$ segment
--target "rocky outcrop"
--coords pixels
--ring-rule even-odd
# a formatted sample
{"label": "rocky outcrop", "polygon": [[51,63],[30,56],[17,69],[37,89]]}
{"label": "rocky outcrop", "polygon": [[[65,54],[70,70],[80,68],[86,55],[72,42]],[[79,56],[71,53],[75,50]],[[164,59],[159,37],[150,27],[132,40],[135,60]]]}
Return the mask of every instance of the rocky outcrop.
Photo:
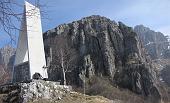
{"label": "rocky outcrop", "polygon": [[170,85],[170,74],[169,76],[170,72],[170,65],[166,65],[161,72],[161,76],[164,83],[165,82],[169,87]]}
{"label": "rocky outcrop", "polygon": [[144,46],[147,50],[152,59],[158,59],[166,57],[165,55],[166,55],[165,53],[168,49],[170,45],[169,41],[168,40],[167,36],[163,36],[165,35],[160,32],[156,32],[152,30],[148,29],[150,28],[145,27],[142,25],[138,25],[134,27],[134,31],[138,34],[140,39],[142,42]]}
{"label": "rocky outcrop", "polygon": [[[67,24],[62,24],[55,28],[44,33],[44,40],[45,46],[46,56],[52,59],[50,62],[50,67],[48,71],[49,75],[49,79],[54,80],[62,80],[62,70],[60,64],[59,66],[57,60],[58,54],[58,50],[60,50],[59,45],[63,44],[63,42],[58,42],[60,38],[64,38],[68,40],[65,42],[69,47],[75,51],[77,56],[73,60],[69,61],[66,60],[67,63],[73,61],[74,61],[74,65],[68,67],[66,71],[66,75],[67,83],[70,84],[82,85],[83,81],[83,76],[89,79],[92,75],[103,77],[107,77],[111,79],[111,83],[117,85],[121,87],[127,88],[137,93],[141,94],[148,95],[152,94],[152,89],[156,90],[156,74],[152,65],[151,60],[147,55],[137,35],[132,28],[128,27],[120,22],[118,24],[114,22],[107,18],[99,16],[90,16],[74,22]],[[73,58],[72,54],[69,58]]]}
{"label": "rocky outcrop", "polygon": [[0,87],[0,103],[80,103],[84,102],[89,103],[126,103],[126,101],[118,100],[119,99],[111,100],[110,100],[101,96],[91,96],[76,92],[72,90],[70,86],[66,86],[60,85],[59,86],[57,82],[45,81],[36,81],[38,80],[28,83],[22,83],[12,84],[1,86]]}
{"label": "rocky outcrop", "polygon": [[13,66],[14,58],[15,50],[12,46],[8,45],[6,46],[5,46],[2,48],[0,48],[0,72],[1,70],[0,75],[0,84],[3,84],[9,82],[11,77],[11,74]]}
{"label": "rocky outcrop", "polygon": [[160,85],[159,85],[162,96],[162,97],[166,97],[164,96],[168,94],[165,92],[169,91],[165,89],[165,90],[162,88],[168,88],[165,85],[165,84],[170,85],[170,80],[169,82],[170,76],[169,77],[170,69],[170,65],[169,67],[170,61],[170,45],[169,36],[165,36],[165,35],[159,32],[155,32],[155,31],[148,29],[150,28],[145,27],[142,25],[139,25],[135,26],[134,30],[139,36],[139,38],[148,52],[149,56],[150,55],[153,62],[152,64],[153,64],[157,71],[157,73],[159,77],[159,81]]}
{"label": "rocky outcrop", "polygon": [[170,48],[166,50],[165,50],[163,54],[163,58],[168,59],[170,59]]}
{"label": "rocky outcrop", "polygon": [[0,94],[6,94],[3,98],[3,102],[6,103],[27,103],[41,100],[56,101],[62,99],[65,95],[70,93],[71,89],[71,87],[67,86],[60,85],[56,82],[45,81],[37,80],[33,80],[32,82],[26,83],[20,83],[5,85],[0,87]]}
{"label": "rocky outcrop", "polygon": [[10,76],[9,75],[7,71],[4,70],[6,70],[3,65],[0,65],[0,85],[6,83],[9,79]]}
{"label": "rocky outcrop", "polygon": [[9,45],[5,46],[4,47],[0,49],[0,55],[1,53],[0,60],[0,64],[2,64],[7,68],[10,70],[12,69],[13,64],[14,60],[15,48]]}

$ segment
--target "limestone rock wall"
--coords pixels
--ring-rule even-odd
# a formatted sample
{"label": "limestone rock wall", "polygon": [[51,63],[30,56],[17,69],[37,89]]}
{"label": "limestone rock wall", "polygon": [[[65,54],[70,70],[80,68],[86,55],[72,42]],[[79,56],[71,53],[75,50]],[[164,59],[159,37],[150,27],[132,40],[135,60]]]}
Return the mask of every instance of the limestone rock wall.
{"label": "limestone rock wall", "polygon": [[11,74],[13,66],[14,59],[15,49],[11,46],[9,45],[7,45],[1,48],[0,49],[0,72],[1,70],[0,75],[0,85],[8,82],[11,80]]}
{"label": "limestone rock wall", "polygon": [[13,56],[15,53],[15,48],[11,47],[13,46],[7,45],[2,48],[0,48],[0,64],[2,64],[7,67],[9,67],[9,69],[12,69],[11,66],[13,64],[14,60],[14,56]]}
{"label": "limestone rock wall", "polygon": [[152,88],[156,88],[156,73],[152,65],[150,57],[146,53],[137,35],[133,30],[133,29],[127,26],[122,23],[117,23],[107,18],[99,16],[90,16],[74,22],[67,24],[62,24],[55,28],[44,33],[44,40],[46,51],[46,56],[51,57],[48,48],[52,49],[51,56],[52,54],[52,61],[50,67],[48,71],[49,75],[49,79],[57,81],[62,79],[62,73],[60,65],[58,65],[58,60],[57,51],[59,46],[63,42],[57,42],[60,37],[66,38],[68,46],[76,51],[77,58],[72,61],[74,61],[74,65],[68,67],[68,71],[66,74],[67,84],[71,84],[82,85],[83,81],[82,78],[84,74],[88,78],[93,75],[102,77],[105,76],[111,78],[112,83],[117,85],[121,87],[127,88],[137,93],[147,95],[152,94],[151,91]]}
{"label": "limestone rock wall", "polygon": [[138,25],[134,27],[134,31],[138,34],[140,39],[142,42],[144,46],[147,50],[152,59],[156,59],[165,58],[168,56],[165,56],[167,51],[168,51],[170,44],[168,40],[167,36],[166,36],[160,32],[156,32],[152,30],[151,29],[146,27],[142,25]]}

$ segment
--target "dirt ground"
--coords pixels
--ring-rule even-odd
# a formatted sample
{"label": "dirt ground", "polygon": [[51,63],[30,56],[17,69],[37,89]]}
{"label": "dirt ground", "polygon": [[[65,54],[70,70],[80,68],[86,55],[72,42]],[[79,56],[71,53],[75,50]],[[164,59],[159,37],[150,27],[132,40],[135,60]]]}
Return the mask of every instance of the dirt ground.
{"label": "dirt ground", "polygon": [[[60,100],[52,100],[54,101],[46,100],[41,100],[33,102],[28,102],[31,103],[112,103],[114,102],[101,96],[90,96],[86,95],[84,96],[83,94],[75,92],[73,92],[68,95],[64,97]],[[115,101],[114,103],[116,103]]]}

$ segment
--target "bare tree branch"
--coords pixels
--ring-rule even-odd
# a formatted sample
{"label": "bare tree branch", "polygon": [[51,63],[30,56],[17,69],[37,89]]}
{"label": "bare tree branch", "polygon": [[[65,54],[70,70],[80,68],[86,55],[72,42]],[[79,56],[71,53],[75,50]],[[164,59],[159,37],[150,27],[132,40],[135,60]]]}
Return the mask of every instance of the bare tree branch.
{"label": "bare tree branch", "polygon": [[[20,26],[15,24],[17,23],[19,24],[21,22],[23,13],[22,11],[16,11],[16,9],[19,10],[24,8],[24,6],[25,5],[21,4],[15,0],[0,0],[0,28],[4,30],[7,34],[6,36],[10,36],[9,37],[11,40],[12,41],[16,42],[16,36],[15,31],[20,31]],[[41,6],[45,7],[45,5],[41,5],[39,0],[34,0],[34,5],[37,7],[41,7]],[[46,11],[41,12],[44,14],[45,12]],[[31,13],[30,15],[32,15]],[[4,33],[3,35],[5,35]]]}
{"label": "bare tree branch", "polygon": [[72,72],[72,69],[73,71],[75,67],[78,59],[76,58],[78,58],[77,54],[78,54],[76,50],[70,46],[68,40],[69,42],[68,38],[63,36],[64,35],[59,35],[56,39],[55,41],[57,42],[55,44],[57,45],[53,51],[55,55],[54,59],[52,61],[57,67],[58,68],[62,70],[63,80],[63,84],[66,85],[66,73],[68,72]]}

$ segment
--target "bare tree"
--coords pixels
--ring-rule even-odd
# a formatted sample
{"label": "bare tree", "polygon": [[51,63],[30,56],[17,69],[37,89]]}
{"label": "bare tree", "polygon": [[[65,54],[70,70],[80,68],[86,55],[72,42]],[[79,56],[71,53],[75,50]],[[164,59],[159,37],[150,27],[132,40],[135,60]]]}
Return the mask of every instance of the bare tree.
{"label": "bare tree", "polygon": [[[20,26],[16,25],[17,21],[18,23],[21,22],[23,13],[23,11],[17,11],[19,10],[23,10],[24,5],[19,2],[20,1],[12,0],[0,0],[0,29],[4,30],[7,33],[11,40],[15,42],[16,35],[15,32],[21,29],[18,27]],[[39,0],[34,0],[34,4],[38,7],[41,7],[45,5],[40,5],[40,4]],[[0,34],[3,35],[5,34]]]}
{"label": "bare tree", "polygon": [[57,42],[55,44],[58,46],[55,46],[55,50],[53,50],[55,53],[55,57],[52,59],[56,59],[53,62],[59,67],[57,68],[61,68],[62,69],[63,79],[63,84],[66,85],[66,74],[67,72],[71,72],[75,66],[75,64],[77,61],[76,62],[77,58],[77,54],[75,49],[70,46],[72,45],[69,45],[69,43],[68,38],[63,36],[58,36],[60,37],[57,37],[55,41]]}

